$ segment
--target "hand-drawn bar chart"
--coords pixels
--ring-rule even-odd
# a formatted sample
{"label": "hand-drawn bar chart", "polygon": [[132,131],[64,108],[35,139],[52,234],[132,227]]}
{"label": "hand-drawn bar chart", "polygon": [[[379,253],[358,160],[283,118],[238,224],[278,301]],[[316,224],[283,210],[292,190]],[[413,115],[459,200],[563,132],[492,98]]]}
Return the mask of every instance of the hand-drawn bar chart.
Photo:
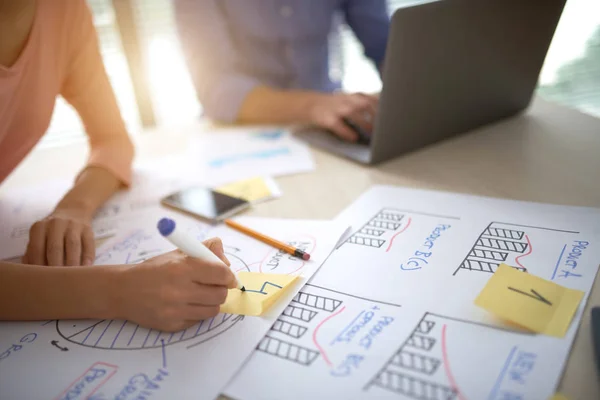
{"label": "hand-drawn bar chart", "polygon": [[517,225],[497,222],[492,222],[484,229],[463,261],[452,275],[456,275],[459,271],[474,271],[490,273],[494,273],[501,263],[507,264],[518,270],[527,271],[527,266],[536,264],[533,260],[539,259],[540,254],[534,253],[537,243],[550,243],[557,240],[556,252],[559,254],[563,244],[569,242],[577,232],[558,230],[547,228]]}
{"label": "hand-drawn bar chart", "polygon": [[390,208],[382,208],[358,230],[351,235],[344,243],[344,245],[350,245],[361,246],[382,251],[389,252],[395,240],[415,223],[415,219],[426,218],[424,219],[446,220],[451,221],[461,219],[457,217],[438,215],[413,211]]}
{"label": "hand-drawn bar chart", "polygon": [[313,332],[319,322],[336,311],[342,305],[342,301],[323,295],[312,294],[305,289],[297,294],[293,300],[273,326],[267,336],[261,340],[257,348],[258,350],[270,355],[305,366],[311,365],[319,356],[319,351],[309,338],[308,331]]}
{"label": "hand-drawn bar chart", "polygon": [[199,339],[187,347],[189,348],[212,338],[226,331],[243,319],[243,317],[229,314],[220,314],[212,318],[202,321],[182,331],[173,333],[144,328],[132,322],[119,320],[99,320],[94,321],[86,320],[77,320],[71,321],[65,320],[57,321],[56,328],[59,335],[69,342],[86,347],[109,350],[140,350],[154,348]]}
{"label": "hand-drawn bar chart", "polygon": [[457,391],[444,373],[443,362],[445,342],[445,326],[440,318],[430,314],[425,314],[407,339],[392,357],[368,384],[366,390],[373,386],[410,398],[422,400],[450,400],[457,399]]}
{"label": "hand-drawn bar chart", "polygon": [[380,248],[407,224],[402,221],[406,221],[405,214],[397,210],[389,208],[385,208],[381,210],[360,229],[347,239],[346,243],[349,244],[376,248]]}
{"label": "hand-drawn bar chart", "polygon": [[366,384],[363,389],[365,398],[376,398],[428,400],[449,400],[482,399],[496,400],[511,399],[548,398],[551,390],[541,395],[538,387],[533,383],[543,378],[545,371],[543,366],[544,344],[540,344],[534,334],[514,331],[450,317],[426,312],[399,347]]}

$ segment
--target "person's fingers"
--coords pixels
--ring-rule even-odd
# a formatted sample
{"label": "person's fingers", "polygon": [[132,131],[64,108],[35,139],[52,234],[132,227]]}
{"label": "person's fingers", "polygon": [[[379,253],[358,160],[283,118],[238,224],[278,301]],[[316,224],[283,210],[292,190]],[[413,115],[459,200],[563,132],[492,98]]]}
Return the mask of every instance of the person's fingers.
{"label": "person's fingers", "polygon": [[46,256],[49,266],[60,266],[64,265],[64,251],[65,235],[67,228],[67,221],[56,219],[48,223],[46,243]]}
{"label": "person's fingers", "polygon": [[214,317],[220,312],[220,306],[206,306],[188,305],[184,310],[185,320],[190,321],[199,321]]}
{"label": "person's fingers", "polygon": [[336,135],[343,139],[351,142],[355,142],[358,138],[358,136],[354,130],[345,124],[341,118],[332,118],[328,123],[326,127],[332,131]]}
{"label": "person's fingers", "polygon": [[353,114],[355,114],[359,112],[363,113],[362,119],[373,121],[377,110],[378,104],[378,100],[371,96],[359,93],[350,97],[354,107]]}
{"label": "person's fingers", "polygon": [[228,292],[227,288],[220,286],[214,286],[198,284],[195,284],[195,287],[189,293],[186,297],[187,303],[192,305],[209,306],[218,306],[224,303],[227,297]]}
{"label": "person's fingers", "polygon": [[188,320],[184,321],[179,321],[174,323],[168,324],[166,326],[161,323],[154,326],[148,326],[161,331],[168,332],[179,332],[189,328],[194,325],[198,323],[198,321]]}
{"label": "person's fingers", "polygon": [[227,258],[224,252],[224,248],[222,242],[220,238],[211,238],[203,242],[205,246],[221,259],[227,266],[231,265],[230,261]]}
{"label": "person's fingers", "polygon": [[82,248],[81,259],[82,265],[87,266],[93,265],[95,258],[95,241],[94,234],[90,226],[85,226],[82,232],[81,240],[82,242]]}
{"label": "person's fingers", "polygon": [[25,258],[28,264],[37,265],[46,265],[46,256],[45,252],[46,242],[46,223],[41,221],[35,223],[30,230],[30,235]]}
{"label": "person's fingers", "polygon": [[217,263],[210,263],[189,257],[187,257],[186,261],[192,268],[192,281],[201,284],[209,285],[226,286],[228,287],[236,278],[229,268],[226,268]]}
{"label": "person's fingers", "polygon": [[82,243],[82,229],[80,225],[74,224],[70,224],[67,228],[64,237],[65,266],[77,266],[81,265]]}
{"label": "person's fingers", "polygon": [[373,128],[373,126],[371,121],[367,117],[364,112],[357,112],[349,118],[348,119],[359,128],[367,134],[371,135]]}

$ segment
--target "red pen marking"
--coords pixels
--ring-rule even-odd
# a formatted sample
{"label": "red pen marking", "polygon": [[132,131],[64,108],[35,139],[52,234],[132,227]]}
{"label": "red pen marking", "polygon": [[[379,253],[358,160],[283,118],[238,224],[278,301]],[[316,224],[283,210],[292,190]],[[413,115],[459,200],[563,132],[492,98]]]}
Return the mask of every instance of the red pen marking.
{"label": "red pen marking", "polygon": [[525,257],[531,254],[532,252],[532,248],[531,243],[529,239],[528,235],[525,235],[526,240],[528,244],[529,249],[527,253],[521,255],[515,258],[515,261],[518,265],[526,270],[528,270],[520,263],[519,259],[523,257]]}
{"label": "red pen marking", "polygon": [[330,366],[332,366],[332,364],[325,352],[318,342],[317,339],[317,334],[322,325],[329,320],[340,313],[345,310],[345,306],[335,313],[332,314],[319,323],[315,329],[312,336],[313,341],[326,363]]}
{"label": "red pen marking", "polygon": [[409,216],[407,225],[401,230],[394,235],[391,239],[387,249],[386,248],[386,252],[389,252],[393,244],[395,238],[402,233],[410,226],[412,220]]}
{"label": "red pen marking", "polygon": [[[263,264],[264,266],[266,260],[271,256],[271,258],[275,254],[281,250],[277,249],[271,249],[273,250],[269,250],[269,251],[260,263],[259,268],[259,272],[263,273]],[[312,243],[312,248],[307,253],[312,254],[316,248],[316,239],[313,235],[303,234],[304,237],[309,238]],[[297,268],[293,271],[286,273],[286,275],[290,275],[295,273],[299,271],[306,265],[306,261],[302,261],[299,267]]]}
{"label": "red pen marking", "polygon": [[[313,244],[313,245],[310,251],[308,251],[309,254],[313,254],[316,248],[316,238],[312,237],[314,236],[308,235],[306,234],[305,236],[311,239]],[[299,267],[295,270],[291,272],[287,273],[287,275],[290,275],[294,274],[299,271],[306,265],[306,261],[303,261]]]}
{"label": "red pen marking", "polygon": [[259,262],[259,272],[263,273],[262,268],[263,265],[267,259],[271,254],[273,251],[271,248],[266,254],[264,258]]}
{"label": "red pen marking", "polygon": [[97,365],[106,367],[114,369],[108,373],[105,378],[101,381],[94,387],[90,387],[90,389],[94,388],[90,393],[85,396],[85,399],[89,397],[93,394],[109,380],[118,370],[118,366],[102,362],[96,362],[83,373],[72,382],[64,391],[55,398],[55,400],[61,399],[68,391],[85,377],[87,373]]}
{"label": "red pen marking", "polygon": [[459,399],[463,400],[465,399],[458,387],[450,369],[449,360],[448,360],[446,344],[446,331],[447,325],[443,325],[441,335],[442,336],[441,341],[443,361],[445,372],[448,379],[452,388],[456,393]]}

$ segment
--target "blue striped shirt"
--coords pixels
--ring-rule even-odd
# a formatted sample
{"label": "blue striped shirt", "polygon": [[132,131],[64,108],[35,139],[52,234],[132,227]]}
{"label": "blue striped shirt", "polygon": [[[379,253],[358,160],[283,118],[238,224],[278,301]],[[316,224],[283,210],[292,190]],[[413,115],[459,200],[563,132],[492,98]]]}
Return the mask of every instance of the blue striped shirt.
{"label": "blue striped shirt", "polygon": [[340,87],[340,82],[331,81],[329,70],[329,39],[334,27],[335,15],[341,15],[363,45],[365,55],[379,67],[383,62],[389,30],[389,16],[385,0],[175,0],[175,11],[180,39],[197,93],[206,115],[214,119],[229,122],[234,121],[247,94],[259,84],[282,89],[299,89],[321,91],[332,91]]}

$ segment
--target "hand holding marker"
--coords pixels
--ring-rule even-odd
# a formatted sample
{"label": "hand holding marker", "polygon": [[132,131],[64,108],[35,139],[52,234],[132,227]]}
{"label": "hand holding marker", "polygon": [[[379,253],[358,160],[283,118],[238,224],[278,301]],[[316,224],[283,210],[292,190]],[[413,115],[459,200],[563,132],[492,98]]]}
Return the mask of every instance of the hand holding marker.
{"label": "hand holding marker", "polygon": [[[176,223],[172,219],[166,218],[162,218],[159,222],[157,227],[161,235],[167,239],[181,251],[187,255],[196,258],[209,262],[219,263],[223,265],[223,267],[228,268],[217,256],[202,243],[190,237],[183,232],[176,229]],[[237,280],[237,288],[245,292],[245,287]]]}

